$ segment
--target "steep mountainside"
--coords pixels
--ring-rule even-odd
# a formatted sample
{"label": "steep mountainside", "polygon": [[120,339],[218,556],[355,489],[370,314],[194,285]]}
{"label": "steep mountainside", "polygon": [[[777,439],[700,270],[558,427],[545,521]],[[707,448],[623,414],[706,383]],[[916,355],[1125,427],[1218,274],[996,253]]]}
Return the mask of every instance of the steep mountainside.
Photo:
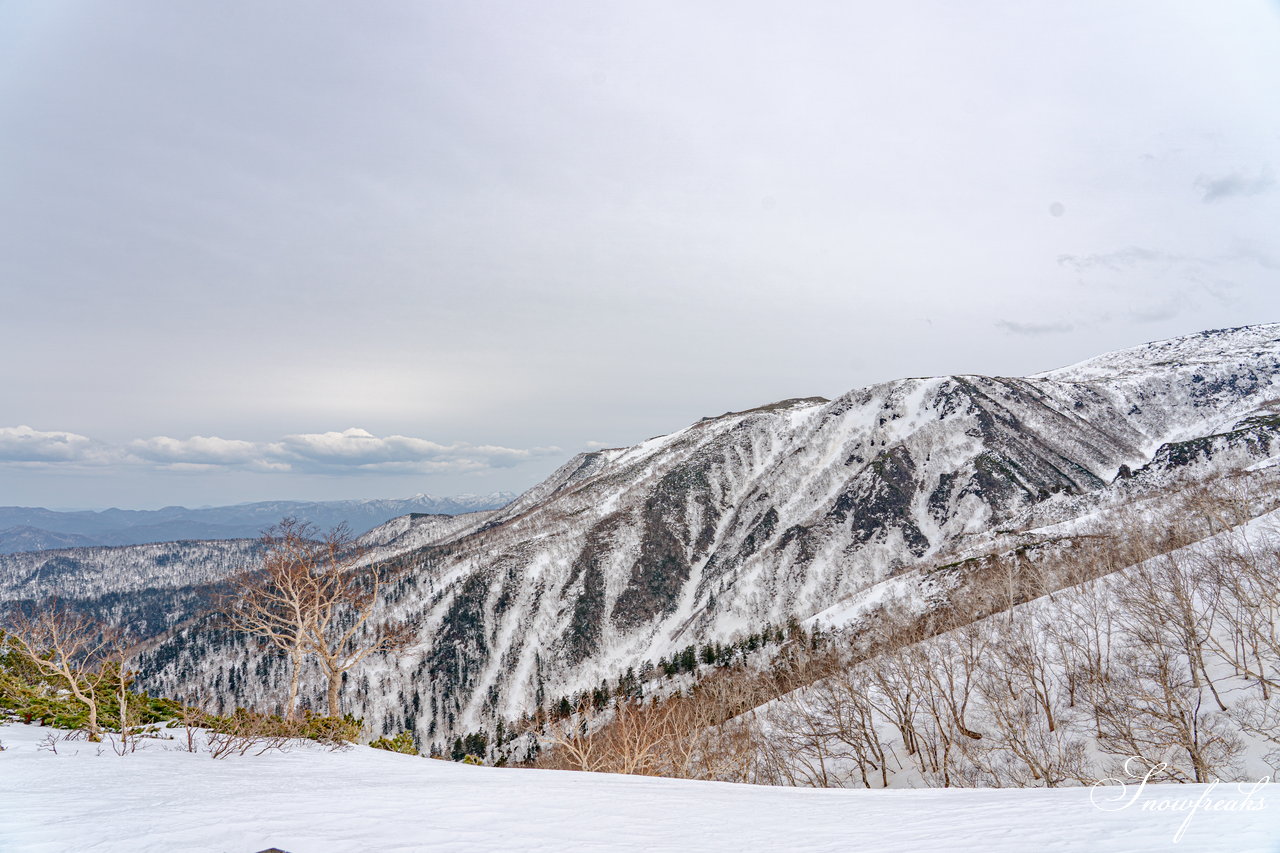
{"label": "steep mountainside", "polygon": [[[421,643],[395,660],[376,662],[348,684],[347,702],[379,728],[415,727],[428,739],[510,715],[679,648],[789,618],[806,618],[975,536],[1036,513],[1051,520],[1089,511],[1091,497],[1125,486],[1131,477],[1170,477],[1181,464],[1252,464],[1271,455],[1280,389],[1280,325],[1209,332],[1100,357],[1071,367],[1025,378],[962,376],[901,380],[852,391],[835,400],[797,399],[708,419],[635,446],[580,454],[538,486],[500,510],[426,528],[380,553],[412,567],[387,597],[386,615],[418,624]],[[147,665],[146,681],[154,689],[177,693],[196,681],[241,699],[274,697],[283,673],[252,663],[239,640],[206,634],[197,625],[166,641]],[[405,529],[370,535],[392,545]],[[252,666],[268,683],[244,677]]]}

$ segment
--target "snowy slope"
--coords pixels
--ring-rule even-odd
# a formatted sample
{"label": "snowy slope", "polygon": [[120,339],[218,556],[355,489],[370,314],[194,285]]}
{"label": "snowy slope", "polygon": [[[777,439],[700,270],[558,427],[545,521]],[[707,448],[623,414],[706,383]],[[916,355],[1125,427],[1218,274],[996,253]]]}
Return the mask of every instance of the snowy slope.
{"label": "snowy slope", "polygon": [[37,747],[51,730],[6,724],[0,730],[0,848],[8,853],[191,851],[256,851],[273,846],[294,853],[345,853],[357,851],[707,851],[750,850],[827,851],[874,850],[883,853],[930,850],[1018,853],[1034,850],[1134,853],[1175,849],[1245,853],[1273,851],[1280,832],[1280,803],[1268,788],[1196,785],[1129,788],[1126,800],[1113,800],[1119,789],[854,791],[759,787],[630,776],[472,767],[358,747],[342,754],[307,749],[213,762],[207,754],[165,751],[160,744],[123,758],[81,742],[59,745],[57,755]]}
{"label": "snowy slope", "polygon": [[376,527],[359,537],[358,544],[367,551],[365,558],[370,561],[384,559],[421,548],[435,542],[481,526],[494,515],[494,510],[488,510],[455,515],[431,514],[412,514],[398,517]]}
{"label": "snowy slope", "polygon": [[[1246,677],[1214,648],[1233,649],[1230,619],[1221,619],[1242,601],[1211,582],[1213,566],[1234,565],[1240,573],[1243,554],[1263,565],[1273,565],[1280,552],[1280,509],[1270,509],[1238,525],[1100,577],[1090,583],[1064,587],[965,626],[919,640],[911,649],[915,658],[954,678],[965,727],[981,735],[975,743],[956,737],[946,755],[950,784],[1016,786],[1044,785],[1043,776],[995,779],[1019,762],[992,707],[991,685],[1016,684],[1015,695],[1052,707],[1056,727],[1046,732],[1035,711],[1019,720],[1025,732],[1041,724],[1037,759],[1048,768],[1052,749],[1068,744],[1079,748],[1075,774],[1058,785],[1115,773],[1135,750],[1133,740],[1122,745],[1106,715],[1121,708],[1121,718],[1153,732],[1153,720],[1192,720],[1203,745],[1210,731],[1229,731],[1235,746],[1216,755],[1210,778],[1257,779],[1274,777],[1277,755],[1269,734],[1274,723],[1252,724],[1253,714],[1270,700],[1255,677]],[[765,703],[740,718],[795,746],[778,753],[800,784],[905,788],[942,784],[942,773],[926,774],[924,764],[906,760],[907,746],[885,709],[897,706],[886,700],[885,683],[869,672],[892,672],[892,653],[860,662]],[[1149,644],[1153,636],[1181,649],[1169,610],[1144,613],[1133,605],[1134,591],[1154,586],[1175,565],[1194,595],[1197,630],[1217,641],[1200,640],[1201,678],[1169,678],[1167,694],[1152,686],[1160,652]],[[812,617],[810,624],[837,631],[855,649],[864,620],[890,598],[921,603],[928,586],[922,572],[901,575]],[[870,709],[876,738],[896,761],[886,762],[883,775],[860,773],[846,730],[842,741],[836,733],[854,715],[847,704],[837,713],[832,695],[846,703],[851,684]],[[1109,668],[1108,688],[1090,697],[1078,651],[1087,645],[1085,624],[1104,625],[1105,643],[1093,648]],[[1029,638],[1037,638],[1039,698],[1034,699],[1025,674],[1002,667],[998,659],[1009,649],[1028,649]],[[1132,758],[1145,769],[1156,763],[1185,773],[1189,765],[1182,752],[1168,748],[1157,734],[1138,743],[1146,756]],[[913,713],[922,742],[937,734],[923,698]],[[956,650],[981,647],[980,666],[970,682]],[[1261,652],[1255,665],[1272,677],[1278,662],[1273,654]],[[1059,526],[1064,534],[1088,529],[1092,520],[1078,519]],[[1017,701],[997,688],[998,707],[1006,714]],[[937,696],[947,690],[937,680],[920,692]],[[1276,480],[1270,480],[1268,506],[1276,507]],[[1151,681],[1133,682],[1135,671]],[[1266,607],[1247,597],[1262,614]],[[992,754],[1010,762],[991,762]]]}

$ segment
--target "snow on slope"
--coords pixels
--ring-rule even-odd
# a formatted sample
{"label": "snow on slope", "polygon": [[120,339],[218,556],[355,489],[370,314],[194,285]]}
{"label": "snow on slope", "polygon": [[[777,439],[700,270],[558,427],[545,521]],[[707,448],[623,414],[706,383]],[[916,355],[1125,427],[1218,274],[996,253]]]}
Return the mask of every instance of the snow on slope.
{"label": "snow on slope", "polygon": [[[1118,686],[1107,701],[1140,727],[1153,726],[1153,720],[1188,720],[1201,738],[1211,731],[1228,731],[1239,749],[1229,758],[1218,752],[1208,779],[1220,776],[1244,781],[1275,777],[1277,753],[1263,722],[1261,729],[1245,722],[1270,700],[1259,694],[1258,680],[1244,677],[1229,660],[1214,652],[1215,643],[1203,642],[1200,671],[1208,681],[1188,678],[1171,691],[1185,691],[1176,701],[1152,685],[1160,680],[1149,675],[1159,668],[1150,662],[1160,656],[1146,644],[1143,633],[1160,624],[1165,639],[1176,645],[1176,630],[1166,617],[1153,623],[1151,614],[1125,610],[1126,591],[1139,590],[1176,564],[1190,578],[1212,576],[1210,566],[1230,564],[1234,553],[1271,565],[1280,553],[1280,512],[1274,479],[1264,499],[1271,508],[1245,522],[1159,556],[1104,575],[1087,584],[1058,589],[966,626],[958,637],[955,632],[920,639],[915,648],[921,659],[955,668],[945,671],[967,684],[955,657],[947,656],[972,641],[974,627],[986,645],[982,657],[984,667],[997,667],[1001,648],[1016,648],[1027,637],[1070,637],[1081,641],[1081,614],[1105,626],[1108,671],[1120,686],[1136,671],[1123,662],[1136,646],[1146,669],[1137,678],[1152,678],[1140,688]],[[909,754],[899,730],[879,708],[891,707],[875,678],[852,682],[873,710],[875,732],[886,754],[898,757],[884,766],[884,777],[858,772],[850,741],[834,734],[844,724],[833,711],[827,688],[839,695],[850,684],[848,677],[860,664],[832,679],[823,679],[754,707],[750,716],[764,721],[765,731],[779,724],[798,748],[786,756],[801,785],[815,767],[821,767],[821,785],[853,787],[881,784],[896,789],[939,785],[942,778],[903,758]],[[1040,650],[1044,668],[1038,677],[1043,698],[1053,708],[1057,734],[1043,733],[1039,748],[1046,757],[1051,749],[1043,745],[1058,737],[1082,750],[1075,760],[1082,762],[1074,773],[1104,776],[1107,768],[1123,764],[1129,752],[1117,752],[1116,729],[1092,716],[1097,698],[1090,698],[1087,690],[1068,685],[1079,685],[1081,661],[1054,649],[1059,639],[1051,639]],[[808,621],[825,629],[845,630],[845,637],[857,641],[860,620],[886,599],[899,596],[910,604],[921,604],[922,592],[928,592],[919,575],[904,574],[831,608]],[[996,753],[1022,759],[1001,739],[1004,736],[990,709],[990,693],[964,687],[963,724],[981,734],[980,742]],[[951,780],[963,779],[962,785],[1043,785],[1039,775],[1034,782],[1001,779],[971,763],[964,747],[948,753]],[[1222,648],[1234,648],[1229,625],[1203,616],[1218,608],[1222,613],[1240,605],[1220,589],[1211,604],[1198,592],[1195,608],[1200,631],[1208,631]],[[1179,773],[1194,773],[1180,750],[1158,748],[1159,736],[1144,742],[1145,758],[1133,756],[1145,768],[1159,760]],[[1274,656],[1260,651],[1256,662],[1270,678],[1276,663]],[[919,712],[915,723],[928,731],[927,712]],[[1000,693],[1000,708],[1010,710],[1008,693]],[[1074,520],[1068,534],[1089,528]],[[1019,641],[1015,620],[1029,631]],[[1071,786],[1081,775],[1062,782]],[[931,734],[921,734],[922,742],[929,742]]]}
{"label": "snow on slope", "polygon": [[1207,434],[1226,431],[1243,412],[1231,407],[1219,412],[1223,398],[1254,398],[1259,408],[1274,411],[1279,400],[1274,389],[1274,377],[1280,369],[1280,353],[1276,345],[1280,337],[1280,324],[1266,324],[1232,329],[1212,330],[1098,356],[1077,364],[1036,375],[1033,379],[1097,388],[1131,404],[1129,415],[1159,441],[1146,447],[1149,456],[1160,443],[1181,441]]}
{"label": "snow on slope", "polygon": [[83,742],[60,744],[56,755],[37,747],[50,730],[13,724],[0,728],[0,850],[10,853],[186,851],[258,851],[272,846],[294,853],[345,853],[359,851],[716,851],[829,851],[1022,853],[1032,850],[1133,853],[1177,849],[1239,853],[1273,852],[1280,833],[1280,802],[1267,786],[1169,785],[1127,790],[1127,800],[1113,800],[1120,789],[854,791],[776,788],[629,776],[473,767],[358,747],[340,754],[300,747],[286,753],[213,761],[207,754],[166,751],[160,743],[123,758]]}
{"label": "snow on slope", "polygon": [[1069,382],[1112,380],[1122,377],[1142,377],[1158,367],[1170,367],[1179,370],[1201,366],[1216,368],[1227,362],[1248,368],[1269,357],[1275,357],[1274,343],[1280,335],[1280,324],[1272,323],[1227,329],[1208,330],[1192,335],[1149,343],[1096,356],[1075,364],[1036,374],[1029,378],[1043,378]]}
{"label": "snow on slope", "polygon": [[[1008,521],[1003,530],[991,530],[957,541],[945,556],[918,565],[834,602],[801,622],[806,627],[827,630],[855,627],[887,602],[919,615],[946,605],[948,595],[963,577],[938,570],[967,560],[1045,545],[1083,535],[1108,535],[1117,529],[1116,513],[1123,511],[1153,524],[1178,515],[1177,505],[1187,496],[1179,486],[1197,487],[1206,481],[1196,478],[1178,478],[1179,471],[1153,468],[1129,480],[1119,480],[1108,489],[1079,496],[1061,495],[1033,506]],[[1269,457],[1254,465],[1244,464],[1255,456],[1243,455],[1224,467],[1210,467],[1207,471],[1240,471],[1245,479],[1231,481],[1234,486],[1254,495],[1249,511],[1257,514],[1240,531],[1252,532],[1267,519],[1275,519],[1275,508],[1280,505],[1280,467]]]}
{"label": "snow on slope", "polygon": [[428,514],[410,514],[393,519],[371,530],[359,537],[358,544],[367,550],[363,557],[363,561],[375,561],[390,558],[460,534],[480,526],[496,513],[492,509],[456,515]]}

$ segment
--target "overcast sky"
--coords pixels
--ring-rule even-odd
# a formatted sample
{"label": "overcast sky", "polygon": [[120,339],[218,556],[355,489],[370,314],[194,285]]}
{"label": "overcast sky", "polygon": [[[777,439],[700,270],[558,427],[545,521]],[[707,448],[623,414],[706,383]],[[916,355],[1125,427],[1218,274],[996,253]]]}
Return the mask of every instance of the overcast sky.
{"label": "overcast sky", "polygon": [[523,489],[588,446],[629,444],[707,416],[793,396],[828,395],[900,376],[963,373],[1023,375],[1143,342],[1211,328],[1280,320],[1280,5],[1273,2],[577,2],[228,2],[7,0],[0,16],[0,504],[70,507],[195,505],[275,498],[326,499]]}

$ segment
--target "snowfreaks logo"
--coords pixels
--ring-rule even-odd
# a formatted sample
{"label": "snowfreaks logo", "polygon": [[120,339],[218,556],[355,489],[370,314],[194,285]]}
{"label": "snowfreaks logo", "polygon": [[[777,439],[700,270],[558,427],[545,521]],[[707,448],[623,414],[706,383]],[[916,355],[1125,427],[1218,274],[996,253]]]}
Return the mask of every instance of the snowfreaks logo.
{"label": "snowfreaks logo", "polygon": [[1268,775],[1255,782],[1242,782],[1230,786],[1216,778],[1196,796],[1170,797],[1144,797],[1150,780],[1168,768],[1166,763],[1158,763],[1143,772],[1144,761],[1135,757],[1126,760],[1122,768],[1128,779],[1112,777],[1100,780],[1094,784],[1089,797],[1095,808],[1109,812],[1125,811],[1136,805],[1143,811],[1181,813],[1186,813],[1173,838],[1174,843],[1180,842],[1196,813],[1227,811],[1235,812],[1258,811],[1264,808],[1264,801],[1259,792],[1272,781]]}

